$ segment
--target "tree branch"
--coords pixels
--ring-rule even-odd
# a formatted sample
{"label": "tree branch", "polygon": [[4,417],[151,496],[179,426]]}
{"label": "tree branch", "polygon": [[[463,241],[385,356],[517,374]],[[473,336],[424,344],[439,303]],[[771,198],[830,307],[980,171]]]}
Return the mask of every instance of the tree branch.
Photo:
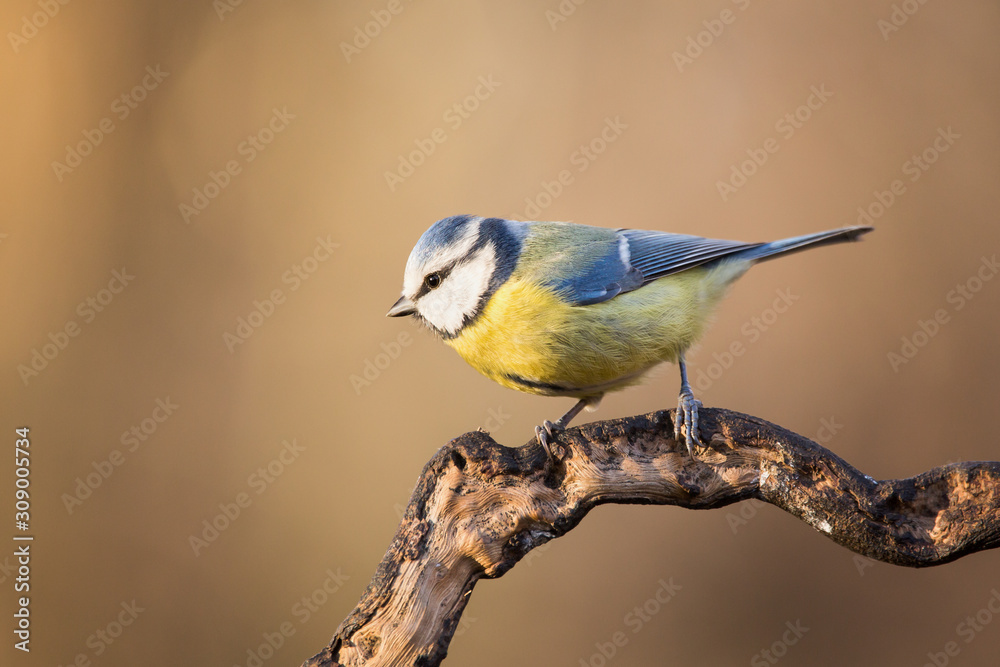
{"label": "tree branch", "polygon": [[944,564],[971,553],[1000,546],[1000,462],[964,462],[941,467],[908,479],[875,481],[811,440],[754,417],[719,409],[701,409],[701,434],[711,440],[694,461],[673,437],[672,411],[587,424],[562,433],[555,446],[559,461],[548,461],[540,445],[506,448],[481,431],[464,434],[441,448],[424,468],[396,536],[354,611],[343,621],[328,647],[304,663],[302,667],[331,667],[335,665],[439,665],[477,580],[502,576],[532,549],[573,529],[593,507],[606,503],[664,504],[696,509],[717,508],[753,497],[772,504],[805,521],[840,545],[866,556],[897,565],[923,567]]}

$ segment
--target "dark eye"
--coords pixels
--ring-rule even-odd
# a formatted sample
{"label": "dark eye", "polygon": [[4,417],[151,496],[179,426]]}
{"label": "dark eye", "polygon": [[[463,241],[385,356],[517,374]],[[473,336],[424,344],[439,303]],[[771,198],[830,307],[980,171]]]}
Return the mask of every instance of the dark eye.
{"label": "dark eye", "polygon": [[430,289],[436,289],[440,285],[442,280],[440,274],[436,272],[426,275],[424,280],[424,284]]}

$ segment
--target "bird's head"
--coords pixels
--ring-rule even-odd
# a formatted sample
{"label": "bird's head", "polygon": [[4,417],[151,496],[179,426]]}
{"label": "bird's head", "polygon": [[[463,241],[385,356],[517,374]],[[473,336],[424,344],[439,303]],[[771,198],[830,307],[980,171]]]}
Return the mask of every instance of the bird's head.
{"label": "bird's head", "polygon": [[510,276],[517,262],[526,229],[525,224],[497,218],[485,218],[460,214],[437,221],[422,235],[410,255],[405,268],[402,295],[386,315],[394,317],[414,315],[442,337],[453,338],[476,319],[493,294]]}

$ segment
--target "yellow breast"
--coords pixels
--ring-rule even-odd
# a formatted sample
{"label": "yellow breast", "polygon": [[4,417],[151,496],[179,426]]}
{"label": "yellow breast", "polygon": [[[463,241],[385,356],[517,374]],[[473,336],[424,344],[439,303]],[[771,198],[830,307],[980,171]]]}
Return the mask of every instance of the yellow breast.
{"label": "yellow breast", "polygon": [[447,341],[469,364],[488,377],[505,386],[530,393],[582,397],[594,396],[638,382],[642,374],[661,361],[672,361],[698,338],[712,307],[722,295],[732,276],[714,278],[715,271],[698,268],[670,276],[597,304],[573,307],[547,288],[515,278],[508,281],[491,298],[478,318],[455,338]]}

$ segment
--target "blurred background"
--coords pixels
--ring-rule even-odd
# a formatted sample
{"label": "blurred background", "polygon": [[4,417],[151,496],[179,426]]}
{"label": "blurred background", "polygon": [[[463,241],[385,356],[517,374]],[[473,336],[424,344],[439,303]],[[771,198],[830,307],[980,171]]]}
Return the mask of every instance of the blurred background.
{"label": "blurred background", "polygon": [[[67,3],[13,0],[0,9],[3,30],[0,267],[3,438],[13,448],[15,427],[30,426],[33,542],[30,655],[11,648],[14,576],[9,546],[0,557],[5,665],[296,665],[320,650],[360,597],[392,537],[421,468],[439,447],[463,432],[485,427],[504,445],[522,445],[542,420],[560,415],[573,400],[525,396],[486,381],[428,333],[384,314],[399,294],[404,263],[416,239],[435,219],[460,213],[636,227],[756,242],[863,222],[878,228],[860,244],[821,249],[757,267],[735,287],[691,361],[692,381],[703,402],[753,414],[814,438],[875,478],[906,477],[949,462],[1000,458],[992,415],[1000,402],[1000,265],[999,9],[995,2],[594,2],[323,2]],[[922,572],[866,561],[774,507],[746,503],[704,513],[662,507],[604,506],[502,578],[477,585],[447,665],[845,665],[995,665],[1000,646],[1000,552],[986,552]],[[676,406],[677,368],[667,365],[639,388],[609,396],[590,421]],[[13,459],[2,456],[3,506],[12,513]]]}

